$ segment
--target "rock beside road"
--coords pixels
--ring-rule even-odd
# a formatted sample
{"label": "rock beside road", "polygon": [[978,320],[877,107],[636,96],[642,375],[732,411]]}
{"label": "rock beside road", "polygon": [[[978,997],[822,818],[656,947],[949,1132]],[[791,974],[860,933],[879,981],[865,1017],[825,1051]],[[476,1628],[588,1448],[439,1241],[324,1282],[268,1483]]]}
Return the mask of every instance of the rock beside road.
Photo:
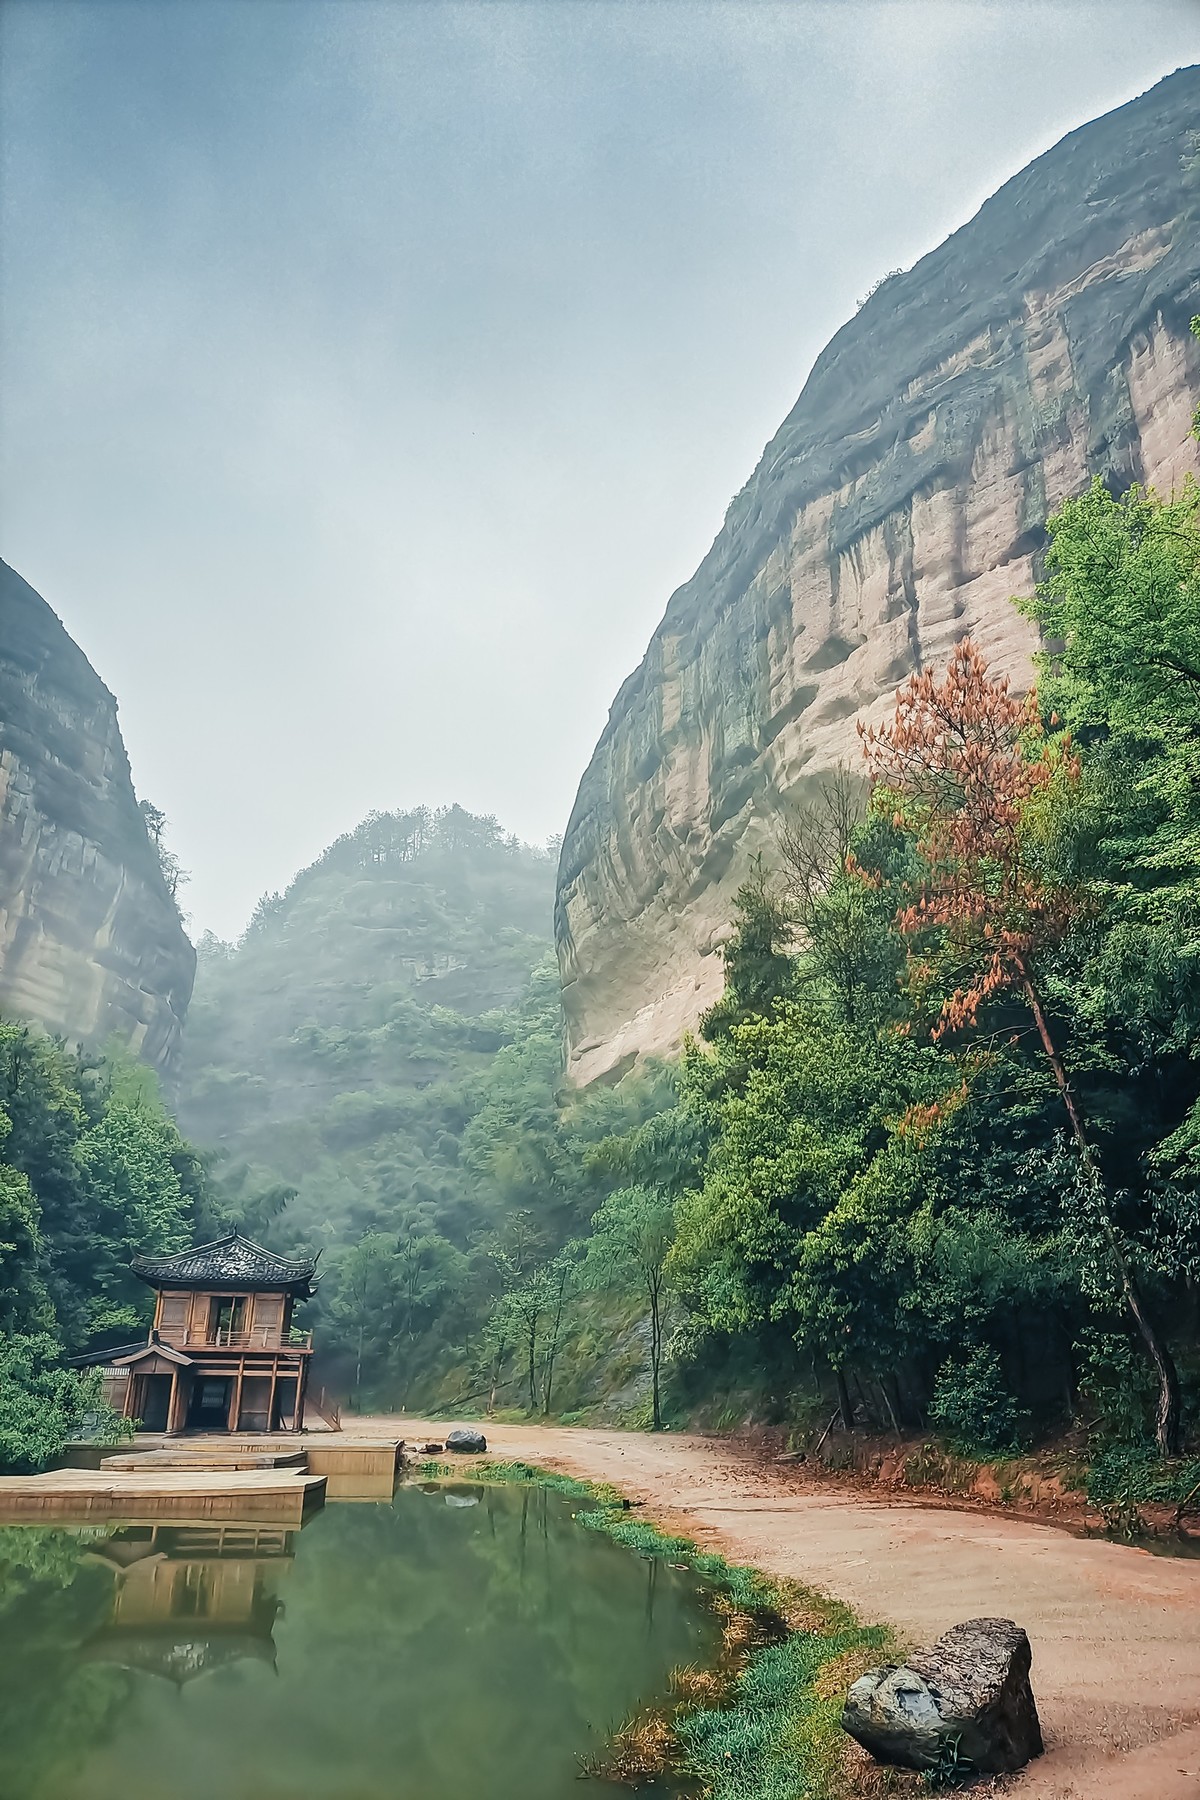
{"label": "rock beside road", "polygon": [[478,1453],[485,1452],[487,1448],[486,1437],[479,1431],[469,1428],[456,1428],[447,1435],[444,1445],[447,1451],[463,1453]]}
{"label": "rock beside road", "polygon": [[1008,1619],[976,1618],[955,1626],[933,1645],[913,1655],[904,1666],[891,1665],[869,1672],[851,1685],[843,1714],[843,1728],[881,1762],[922,1770],[953,1767],[979,1773],[1011,1773],[1043,1751],[1040,1725],[1030,1682],[1031,1650],[1026,1631]]}

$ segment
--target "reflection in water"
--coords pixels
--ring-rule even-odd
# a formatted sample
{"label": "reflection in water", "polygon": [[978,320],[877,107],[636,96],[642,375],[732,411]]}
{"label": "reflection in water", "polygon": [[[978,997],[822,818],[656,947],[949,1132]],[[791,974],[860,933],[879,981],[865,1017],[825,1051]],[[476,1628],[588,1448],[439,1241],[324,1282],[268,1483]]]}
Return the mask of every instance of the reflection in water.
{"label": "reflection in water", "polygon": [[275,1668],[274,1624],[282,1605],[276,1589],[294,1560],[293,1533],[279,1528],[218,1524],[207,1526],[126,1527],[86,1552],[89,1558],[112,1569],[116,1582],[110,1615],[103,1626],[81,1647],[81,1659],[157,1675],[179,1685],[240,1659],[255,1659]]}
{"label": "reflection in water", "polygon": [[160,1525],[74,1532],[0,1531],[0,1794],[7,1800],[158,1800],[168,1787],[174,1800],[272,1800],[284,1794],[314,1800],[568,1800],[603,1789],[579,1781],[579,1762],[634,1705],[664,1694],[670,1667],[711,1654],[717,1627],[691,1576],[624,1550],[573,1522],[571,1503],[541,1489],[461,1485],[403,1488],[387,1503],[327,1507],[301,1532],[247,1525]]}

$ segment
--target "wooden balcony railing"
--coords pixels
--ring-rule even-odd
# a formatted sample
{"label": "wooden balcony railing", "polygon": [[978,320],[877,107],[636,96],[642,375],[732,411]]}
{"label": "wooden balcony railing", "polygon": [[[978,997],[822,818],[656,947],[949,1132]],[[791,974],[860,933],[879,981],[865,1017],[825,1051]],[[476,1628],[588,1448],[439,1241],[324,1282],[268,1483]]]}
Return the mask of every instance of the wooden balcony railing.
{"label": "wooden balcony railing", "polygon": [[312,1331],[291,1330],[285,1333],[277,1326],[258,1326],[243,1331],[220,1327],[210,1333],[188,1331],[177,1335],[168,1331],[162,1332],[163,1340],[182,1349],[281,1350],[312,1351]]}

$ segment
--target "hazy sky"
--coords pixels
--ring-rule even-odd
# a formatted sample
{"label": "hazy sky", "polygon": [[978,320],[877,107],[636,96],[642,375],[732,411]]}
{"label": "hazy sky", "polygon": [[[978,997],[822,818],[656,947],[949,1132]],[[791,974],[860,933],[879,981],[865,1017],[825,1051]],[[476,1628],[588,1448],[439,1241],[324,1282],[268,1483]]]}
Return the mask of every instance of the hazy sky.
{"label": "hazy sky", "polygon": [[536,841],[560,830],[618,684],[637,662],[673,588],[692,572],[823,344],[879,276],[932,248],[1008,176],[1065,132],[1200,56],[1200,0],[926,0],[779,5],[592,0],[7,0],[0,11],[3,234],[1,552],[49,600],[117,696],[138,789],[169,813],[194,927],[236,933],[254,903],[370,809],[458,800]]}

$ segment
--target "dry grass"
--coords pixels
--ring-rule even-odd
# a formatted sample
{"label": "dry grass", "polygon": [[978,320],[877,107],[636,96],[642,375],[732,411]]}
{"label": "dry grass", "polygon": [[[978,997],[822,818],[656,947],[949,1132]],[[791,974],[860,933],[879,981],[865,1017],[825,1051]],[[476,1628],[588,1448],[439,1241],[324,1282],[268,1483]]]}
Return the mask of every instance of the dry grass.
{"label": "dry grass", "polygon": [[728,1670],[707,1668],[695,1665],[681,1665],[670,1672],[669,1685],[675,1704],[680,1707],[717,1706],[723,1703],[728,1694],[733,1677]]}
{"label": "dry grass", "polygon": [[752,1651],[767,1644],[783,1642],[793,1626],[778,1613],[768,1610],[751,1611],[739,1605],[727,1595],[717,1594],[712,1601],[713,1609],[723,1618],[722,1637],[722,1664],[734,1672],[743,1665]]}
{"label": "dry grass", "polygon": [[878,1650],[870,1646],[859,1646],[823,1665],[813,1681],[813,1691],[817,1698],[825,1700],[841,1697],[860,1676],[880,1666]]}
{"label": "dry grass", "polygon": [[723,1658],[732,1665],[741,1665],[757,1638],[756,1622],[750,1614],[734,1610],[727,1615],[722,1632]]}
{"label": "dry grass", "polygon": [[603,1754],[585,1761],[584,1772],[593,1778],[617,1784],[636,1786],[659,1779],[673,1771],[678,1753],[676,1738],[668,1717],[662,1711],[648,1710],[634,1715],[614,1732]]}
{"label": "dry grass", "polygon": [[817,1635],[825,1633],[829,1628],[829,1608],[820,1604],[816,1596],[810,1596],[801,1588],[793,1594],[789,1594],[786,1612],[786,1625],[789,1630]]}
{"label": "dry grass", "polygon": [[840,1765],[835,1774],[835,1791],[849,1800],[899,1800],[899,1796],[928,1795],[929,1789],[918,1772],[886,1767],[875,1762],[866,1750],[847,1737],[841,1747]]}

